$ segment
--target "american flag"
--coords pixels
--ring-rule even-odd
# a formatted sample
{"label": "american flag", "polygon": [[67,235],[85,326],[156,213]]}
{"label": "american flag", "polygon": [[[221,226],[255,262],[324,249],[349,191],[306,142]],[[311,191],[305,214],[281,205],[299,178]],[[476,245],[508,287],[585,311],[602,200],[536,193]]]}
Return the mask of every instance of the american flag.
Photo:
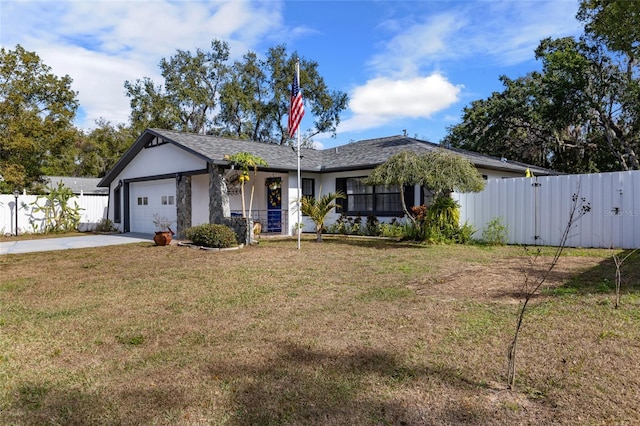
{"label": "american flag", "polygon": [[291,95],[291,99],[288,122],[289,136],[293,137],[298,128],[304,114],[304,106],[299,86],[297,72],[292,85]]}

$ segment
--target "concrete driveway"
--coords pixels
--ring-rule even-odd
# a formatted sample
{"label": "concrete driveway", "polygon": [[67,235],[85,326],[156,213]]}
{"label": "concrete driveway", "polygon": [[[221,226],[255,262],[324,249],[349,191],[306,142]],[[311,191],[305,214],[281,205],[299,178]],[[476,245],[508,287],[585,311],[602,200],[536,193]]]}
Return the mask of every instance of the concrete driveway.
{"label": "concrete driveway", "polygon": [[149,234],[127,233],[123,234],[92,235],[68,237],[13,241],[5,242],[0,242],[0,255],[5,254],[13,254],[48,251],[96,247],[126,244],[144,242],[153,242],[153,235]]}

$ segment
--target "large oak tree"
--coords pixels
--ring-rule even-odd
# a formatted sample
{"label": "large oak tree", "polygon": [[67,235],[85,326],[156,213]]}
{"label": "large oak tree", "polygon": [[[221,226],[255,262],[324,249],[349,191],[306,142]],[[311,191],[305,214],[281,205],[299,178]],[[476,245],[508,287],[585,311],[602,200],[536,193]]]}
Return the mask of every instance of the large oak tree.
{"label": "large oak tree", "polygon": [[[148,77],[132,82],[125,82],[126,93],[131,99],[131,122],[134,129],[139,132],[146,127],[157,127],[273,143],[284,144],[290,141],[286,127],[296,54],[288,54],[284,45],[271,47],[263,58],[254,52],[249,52],[232,64],[228,64],[229,50],[225,42],[213,40],[210,52],[197,49],[195,53],[179,50],[173,57],[160,61],[164,85],[158,85]],[[300,57],[300,85],[305,103],[307,116],[313,116],[313,126],[303,133],[304,142],[310,143],[313,137],[320,133],[334,134],[340,121],[340,114],[347,106],[348,97],[345,93],[329,90],[318,70],[318,63]]]}
{"label": "large oak tree", "polygon": [[133,132],[131,128],[121,124],[114,124],[103,118],[96,120],[96,127],[85,133],[76,140],[75,147],[74,176],[102,177],[110,170],[133,143],[138,135]]}
{"label": "large oak tree", "polygon": [[[612,32],[610,36],[588,33],[580,39],[568,38],[542,40],[535,52],[536,56],[542,63],[542,70],[529,73],[523,77],[512,79],[502,76],[503,91],[494,93],[486,99],[477,100],[463,110],[462,122],[450,128],[442,143],[446,146],[464,148],[488,154],[527,162],[561,171],[579,173],[639,169],[640,131],[640,69],[634,55],[639,42],[630,42],[628,38],[616,39],[618,32]],[[638,20],[637,12],[615,13],[620,29]],[[582,7],[597,3],[615,4],[615,1],[599,2],[595,1],[583,1]],[[599,15],[583,15],[594,22]],[[618,47],[626,49],[617,51],[610,50]]]}
{"label": "large oak tree", "polygon": [[71,88],[72,79],[67,75],[59,77],[52,73],[51,68],[42,62],[36,53],[27,51],[18,44],[14,50],[0,49],[0,176],[0,189],[7,191],[28,187],[41,179],[42,175],[69,172],[74,160],[72,145],[79,134],[72,124],[78,105],[76,94]]}
{"label": "large oak tree", "polygon": [[177,50],[176,54],[168,59],[163,58],[159,64],[165,85],[158,85],[148,76],[134,82],[126,81],[124,85],[131,104],[131,125],[134,132],[140,134],[146,127],[153,127],[198,133],[211,131],[221,83],[227,78],[229,52],[228,43],[213,39],[210,51],[198,49],[194,53],[183,50]]}

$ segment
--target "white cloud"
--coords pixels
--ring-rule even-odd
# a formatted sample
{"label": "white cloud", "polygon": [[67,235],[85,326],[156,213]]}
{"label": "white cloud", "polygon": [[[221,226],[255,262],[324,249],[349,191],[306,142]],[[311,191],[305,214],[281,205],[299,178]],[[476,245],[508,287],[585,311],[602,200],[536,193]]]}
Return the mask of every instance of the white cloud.
{"label": "white cloud", "polygon": [[382,126],[392,121],[407,118],[429,118],[435,113],[447,108],[458,100],[462,86],[453,85],[440,74],[435,73],[427,77],[415,77],[407,79],[394,79],[381,77],[370,80],[364,85],[355,88],[351,93],[349,106],[354,115],[340,124],[339,128],[340,132],[363,130]]}
{"label": "white cloud", "polygon": [[426,62],[432,63],[438,59],[449,55],[447,40],[458,30],[464,26],[464,21],[451,14],[440,14],[429,17],[423,24],[414,24],[404,28],[387,43],[382,51],[371,59],[370,65],[382,75],[396,75],[400,76],[417,75],[421,66]]}
{"label": "white cloud", "polygon": [[73,89],[79,92],[78,97],[85,119],[76,125],[82,128],[93,127],[95,119],[103,117],[115,123],[128,121],[129,114],[129,99],[125,96],[124,81],[149,77],[161,84],[158,65],[161,58],[173,55],[177,49],[193,51],[197,48],[208,50],[213,38],[228,41],[232,55],[238,57],[282,27],[281,2],[218,1],[212,2],[188,1],[180,2],[158,1],[121,1],[101,0],[97,1],[16,2],[3,2],[0,20],[2,46],[12,50],[17,43],[30,51],[35,51],[46,65],[50,65],[57,76],[68,75],[74,80]]}
{"label": "white cloud", "polygon": [[[579,22],[567,20],[567,16],[574,16],[577,10],[577,3],[565,1],[506,1],[450,3],[443,4],[446,9],[435,10],[439,4],[432,3],[427,5],[426,9],[399,19],[383,21],[378,28],[381,32],[389,32],[393,35],[382,44],[379,52],[367,62],[376,77],[351,91],[349,106],[354,115],[340,124],[340,133],[381,127],[395,120],[422,118],[429,118],[435,113],[446,109],[458,101],[463,85],[450,83],[438,70],[453,67],[465,67],[465,63],[484,63],[488,66],[501,66],[518,64],[533,59],[535,49],[542,38],[567,36],[580,33]],[[452,121],[452,116],[448,115],[445,121]]]}
{"label": "white cloud", "polygon": [[382,30],[393,29],[394,35],[383,46],[382,50],[370,60],[369,64],[378,75],[411,76],[438,68],[444,63],[454,61],[480,61],[493,65],[512,65],[533,59],[533,51],[544,37],[558,37],[578,34],[582,28],[576,20],[568,20],[566,16],[575,16],[578,6],[577,2],[561,1],[506,1],[485,2],[448,3],[446,12],[432,13],[430,8],[420,16],[410,16],[398,22],[381,26]]}

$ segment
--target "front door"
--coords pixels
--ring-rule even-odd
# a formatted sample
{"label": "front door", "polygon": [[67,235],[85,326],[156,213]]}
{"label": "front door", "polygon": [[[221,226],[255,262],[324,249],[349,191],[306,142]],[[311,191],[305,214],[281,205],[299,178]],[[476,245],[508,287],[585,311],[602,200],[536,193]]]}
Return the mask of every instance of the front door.
{"label": "front door", "polygon": [[272,178],[267,178],[266,182],[267,188],[267,232],[282,232],[282,182],[280,177],[276,177]]}

